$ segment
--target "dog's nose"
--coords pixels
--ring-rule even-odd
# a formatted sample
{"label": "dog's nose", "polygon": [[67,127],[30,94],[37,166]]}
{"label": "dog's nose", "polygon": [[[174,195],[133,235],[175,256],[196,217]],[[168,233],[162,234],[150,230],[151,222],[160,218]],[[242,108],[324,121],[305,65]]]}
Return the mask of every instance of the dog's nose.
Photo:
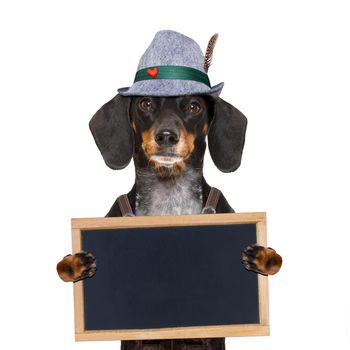
{"label": "dog's nose", "polygon": [[163,130],[159,132],[158,132],[155,137],[155,141],[156,141],[158,145],[163,146],[170,146],[174,145],[178,143],[179,139],[177,134],[169,130]]}

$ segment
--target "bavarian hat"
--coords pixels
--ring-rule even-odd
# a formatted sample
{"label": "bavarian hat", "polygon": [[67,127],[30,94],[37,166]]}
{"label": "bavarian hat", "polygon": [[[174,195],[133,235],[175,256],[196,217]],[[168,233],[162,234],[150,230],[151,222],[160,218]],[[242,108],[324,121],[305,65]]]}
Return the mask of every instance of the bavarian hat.
{"label": "bavarian hat", "polygon": [[141,58],[138,67],[134,82],[132,86],[119,89],[119,94],[125,96],[173,96],[207,94],[218,96],[223,88],[224,82],[211,87],[207,72],[211,62],[213,50],[217,39],[217,33],[212,37],[209,42],[206,54],[203,54],[198,44],[193,39],[174,31],[164,30],[156,33],[154,38],[150,45]]}

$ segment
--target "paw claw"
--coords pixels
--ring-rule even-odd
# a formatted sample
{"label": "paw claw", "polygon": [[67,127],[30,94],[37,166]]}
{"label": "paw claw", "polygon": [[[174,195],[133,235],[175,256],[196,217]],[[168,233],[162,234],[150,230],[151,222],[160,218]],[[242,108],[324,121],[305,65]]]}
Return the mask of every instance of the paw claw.
{"label": "paw claw", "polygon": [[252,251],[253,250],[253,246],[251,245],[249,245],[245,247],[244,251],[247,252]]}
{"label": "paw claw", "polygon": [[242,258],[241,259],[242,263],[248,260],[249,259],[247,255],[243,254],[242,253]]}

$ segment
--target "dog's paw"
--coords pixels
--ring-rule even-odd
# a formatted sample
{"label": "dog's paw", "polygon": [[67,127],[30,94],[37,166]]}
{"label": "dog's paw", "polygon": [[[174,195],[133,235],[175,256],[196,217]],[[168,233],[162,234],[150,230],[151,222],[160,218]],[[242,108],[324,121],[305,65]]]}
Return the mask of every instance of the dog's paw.
{"label": "dog's paw", "polygon": [[282,258],[274,249],[270,248],[266,248],[261,246],[255,245],[248,245],[242,253],[242,263],[246,269],[252,271],[265,275],[273,275],[277,273],[280,269],[282,264]]}
{"label": "dog's paw", "polygon": [[63,258],[57,265],[57,272],[59,276],[63,281],[68,282],[76,282],[83,279],[93,277],[97,269],[96,264],[96,260],[94,256],[89,252],[80,252],[73,255],[68,255]]}

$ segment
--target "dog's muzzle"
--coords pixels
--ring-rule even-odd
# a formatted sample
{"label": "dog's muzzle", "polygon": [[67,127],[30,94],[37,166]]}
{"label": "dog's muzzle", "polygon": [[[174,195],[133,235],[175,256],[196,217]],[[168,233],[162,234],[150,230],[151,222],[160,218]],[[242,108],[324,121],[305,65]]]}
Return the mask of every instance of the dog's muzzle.
{"label": "dog's muzzle", "polygon": [[179,135],[174,131],[167,129],[163,129],[158,132],[155,136],[155,141],[162,151],[158,153],[151,156],[151,160],[161,165],[166,167],[170,167],[174,165],[174,164],[183,160],[177,153],[172,152],[178,143],[179,141]]}

